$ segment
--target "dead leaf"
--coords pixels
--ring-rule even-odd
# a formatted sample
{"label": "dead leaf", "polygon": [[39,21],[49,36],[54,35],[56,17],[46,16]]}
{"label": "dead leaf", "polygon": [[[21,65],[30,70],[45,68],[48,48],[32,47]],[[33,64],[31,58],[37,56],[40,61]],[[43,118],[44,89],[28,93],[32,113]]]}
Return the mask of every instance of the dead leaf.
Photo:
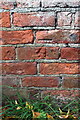
{"label": "dead leaf", "polygon": [[48,113],[46,114],[48,119],[53,120],[55,119],[50,115]]}
{"label": "dead leaf", "polygon": [[34,112],[32,109],[33,117],[34,118],[35,118],[39,117],[41,113],[37,112]]}

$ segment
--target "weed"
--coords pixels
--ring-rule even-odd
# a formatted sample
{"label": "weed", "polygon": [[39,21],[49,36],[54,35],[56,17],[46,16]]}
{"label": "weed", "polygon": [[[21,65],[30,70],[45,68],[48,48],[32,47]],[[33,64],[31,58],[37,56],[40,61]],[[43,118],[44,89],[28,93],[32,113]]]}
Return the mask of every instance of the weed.
{"label": "weed", "polygon": [[66,102],[68,103],[64,102],[60,105],[59,103],[58,105],[58,101],[63,102],[58,99],[58,100],[55,98],[53,98],[49,96],[47,96],[41,99],[37,100],[27,99],[23,99],[23,98],[18,92],[17,96],[18,98],[17,100],[11,99],[8,97],[6,97],[6,101],[5,104],[2,109],[2,113],[3,119],[8,118],[8,119],[13,118],[17,118],[17,119],[21,118],[21,120],[27,119],[28,120],[34,119],[37,118],[42,120],[43,118],[45,119],[60,120],[64,119],[62,120],[68,119],[72,120],[76,119],[74,120],[79,120],[80,118],[79,114],[80,108],[80,98],[75,99],[71,101],[72,100],[70,100]]}

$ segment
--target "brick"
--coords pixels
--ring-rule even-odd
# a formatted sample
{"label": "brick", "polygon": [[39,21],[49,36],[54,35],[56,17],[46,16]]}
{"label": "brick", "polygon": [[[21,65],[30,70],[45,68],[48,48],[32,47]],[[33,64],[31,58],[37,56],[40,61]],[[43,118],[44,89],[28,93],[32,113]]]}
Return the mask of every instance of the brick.
{"label": "brick", "polygon": [[0,45],[2,45],[2,38],[1,40],[2,36],[2,31],[0,31]]}
{"label": "brick", "polygon": [[14,60],[16,58],[15,47],[3,47],[1,48],[0,46],[0,53],[2,53],[2,60]]}
{"label": "brick", "polygon": [[[30,88],[26,89],[26,87],[24,87],[18,90],[21,96],[26,99],[27,98],[34,100],[40,100],[40,96],[41,92],[39,89],[34,88]],[[17,97],[17,99],[18,99],[18,98]]]}
{"label": "brick", "polygon": [[1,32],[2,32],[2,37],[0,36],[3,44],[23,44],[26,43],[24,44],[31,43],[33,42],[33,34],[32,30],[23,30],[25,31],[0,31]]}
{"label": "brick", "polygon": [[12,100],[16,100],[14,99],[18,100],[19,98],[20,97],[16,96],[16,92],[17,94],[18,92],[24,101],[27,97],[28,98],[32,99],[35,100],[33,99],[38,100],[39,99],[40,101],[40,95],[41,91],[36,89],[31,89],[33,88],[26,89],[24,86],[22,89],[22,87],[18,89],[14,89],[13,87],[13,89],[8,87],[3,87],[3,94],[10,97]]}
{"label": "brick", "polygon": [[36,36],[36,43],[79,43],[79,41],[80,35],[79,30],[51,30],[47,31],[37,31]]}
{"label": "brick", "polygon": [[67,88],[80,88],[80,83],[79,85],[80,81],[80,77],[76,76],[78,77],[64,77],[63,79],[63,83],[62,87]]}
{"label": "brick", "polygon": [[[41,90],[39,89],[33,88],[29,88],[29,90],[27,90],[27,95],[29,99],[36,100],[40,100],[41,98]],[[25,97],[25,96],[24,95],[24,97]]]}
{"label": "brick", "polygon": [[0,64],[0,75],[2,75],[2,64]]}
{"label": "brick", "polygon": [[79,60],[80,58],[80,48],[70,48],[66,47],[68,48],[62,48],[61,51],[61,57],[62,59],[73,60]]}
{"label": "brick", "polygon": [[2,75],[0,78],[0,86],[2,86]]}
{"label": "brick", "polygon": [[66,26],[70,26],[72,21],[72,13],[68,12],[59,12],[57,15],[58,20],[57,21],[58,26],[61,27]]}
{"label": "brick", "polygon": [[[4,95],[9,97],[9,98],[13,97],[14,100],[14,97],[13,96],[17,97],[16,96],[17,91],[18,93],[18,89],[11,88],[9,87],[4,87],[3,85],[3,90],[2,91]],[[6,100],[4,100],[3,105],[5,101]]]}
{"label": "brick", "polygon": [[56,99],[61,99],[65,100],[65,97],[71,98],[75,97],[79,97],[80,96],[79,92],[80,94],[80,90],[45,90],[47,91],[42,91],[42,95],[46,95],[50,94],[48,95],[52,94],[50,95],[55,96],[58,98]]}
{"label": "brick", "polygon": [[76,7],[80,6],[79,5],[79,0],[67,0],[69,1],[65,0],[64,1],[62,0],[48,0],[50,1],[46,0],[41,0],[42,2],[42,6],[45,7],[69,7],[67,6],[73,7],[71,6]]}
{"label": "brick", "polygon": [[12,2],[8,1],[10,2],[6,1],[2,2],[4,1],[0,1],[0,8],[3,9],[7,9],[7,10],[15,8],[14,7],[14,2]]}
{"label": "brick", "polygon": [[10,13],[8,12],[4,12],[0,13],[0,27],[10,27],[11,26],[10,19]]}
{"label": "brick", "polygon": [[18,59],[22,60],[25,59],[29,60],[32,59],[44,59],[46,56],[46,51],[45,47],[21,47],[17,48],[17,53]]}
{"label": "brick", "polygon": [[80,27],[80,13],[78,12],[77,11],[75,15],[75,19],[74,26],[76,27]]}
{"label": "brick", "polygon": [[21,86],[20,83],[20,78],[19,77],[11,76],[3,76],[2,79],[2,85],[5,86],[3,85],[7,86],[16,87],[20,87]]}
{"label": "brick", "polygon": [[49,74],[47,75],[52,74],[79,74],[80,69],[79,71],[80,68],[78,63],[41,63],[40,66],[40,74]]}
{"label": "brick", "polygon": [[13,22],[14,26],[54,26],[55,24],[55,19],[54,12],[37,12],[39,13],[36,12],[32,13],[34,12],[30,13],[14,13],[13,16]]}
{"label": "brick", "polygon": [[17,49],[17,58],[21,60],[28,59],[26,60],[35,59],[58,59],[59,55],[59,48],[57,47],[20,47],[18,48]]}
{"label": "brick", "polygon": [[18,1],[17,2],[17,7],[26,8],[24,7],[31,8],[32,7],[33,8],[40,7],[40,0],[25,0],[27,1],[23,0],[24,1],[20,0]]}
{"label": "brick", "polygon": [[58,87],[59,79],[61,78],[55,77],[26,77],[22,79],[22,83],[23,87]]}
{"label": "brick", "polygon": [[0,47],[0,60],[2,60],[2,47]]}
{"label": "brick", "polygon": [[[18,100],[19,98],[17,95],[17,93],[20,93],[21,91],[20,92],[21,88],[15,89],[15,87],[11,88],[12,87],[4,87],[3,85],[3,92],[2,90],[3,94],[3,95],[7,96],[11,99],[9,100]],[[3,104],[6,105],[4,104],[6,100],[5,98]],[[21,95],[22,97],[22,94]],[[26,96],[26,95],[25,94],[25,96]]]}
{"label": "brick", "polygon": [[[29,63],[25,62],[22,62],[18,63],[3,63],[2,66],[3,70],[2,68],[2,74],[6,75],[7,74],[23,75],[27,75],[25,74],[29,75],[28,74],[32,75],[36,74],[36,63],[32,62],[34,63],[27,62]],[[1,71],[1,70],[0,69],[0,71]]]}
{"label": "brick", "polygon": [[58,59],[59,57],[59,47],[46,47],[46,59]]}

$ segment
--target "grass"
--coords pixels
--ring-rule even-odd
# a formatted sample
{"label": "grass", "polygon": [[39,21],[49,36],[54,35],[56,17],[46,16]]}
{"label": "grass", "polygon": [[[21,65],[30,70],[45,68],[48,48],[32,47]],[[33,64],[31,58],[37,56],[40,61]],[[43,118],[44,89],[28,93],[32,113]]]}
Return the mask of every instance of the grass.
{"label": "grass", "polygon": [[41,119],[46,119],[53,118],[53,120],[60,120],[64,119],[59,117],[66,117],[68,115],[69,117],[65,119],[72,120],[79,120],[80,118],[79,112],[80,110],[80,98],[77,98],[73,100],[69,100],[65,101],[63,100],[57,99],[54,97],[52,98],[51,96],[47,96],[41,99],[35,100],[37,99],[31,100],[33,99],[24,99],[18,92],[17,97],[18,99],[17,100],[11,99],[7,96],[3,96],[3,100],[4,99],[6,100],[4,105],[2,109],[3,109],[2,113],[1,113],[3,117],[3,120],[7,120],[5,119],[10,117],[13,118],[17,118],[17,119],[21,118],[21,120],[26,120],[24,119],[31,120],[33,118],[37,118],[43,120]]}

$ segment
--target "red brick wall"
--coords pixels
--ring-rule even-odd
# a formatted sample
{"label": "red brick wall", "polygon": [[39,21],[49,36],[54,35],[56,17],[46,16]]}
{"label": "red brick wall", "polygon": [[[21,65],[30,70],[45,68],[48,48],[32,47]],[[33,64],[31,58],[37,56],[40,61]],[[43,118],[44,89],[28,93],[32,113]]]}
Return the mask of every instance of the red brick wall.
{"label": "red brick wall", "polygon": [[8,94],[14,94],[15,89],[18,88],[19,92],[20,90],[23,95],[24,91],[27,95],[27,90],[31,91],[33,94],[37,92],[36,91],[42,95],[47,93],[51,93],[52,95],[67,96],[79,96],[80,80],[79,72],[80,72],[79,62],[80,58],[80,48],[79,50],[80,35],[79,26],[80,28],[79,0],[69,0],[69,2],[64,1],[66,2],[55,0],[31,0],[23,1],[17,0],[14,2],[0,2],[0,51],[1,55],[0,56],[0,61],[3,60],[0,64],[1,65],[0,72],[2,75],[2,85],[7,85],[13,87],[13,90],[9,91],[5,89],[4,91]]}

